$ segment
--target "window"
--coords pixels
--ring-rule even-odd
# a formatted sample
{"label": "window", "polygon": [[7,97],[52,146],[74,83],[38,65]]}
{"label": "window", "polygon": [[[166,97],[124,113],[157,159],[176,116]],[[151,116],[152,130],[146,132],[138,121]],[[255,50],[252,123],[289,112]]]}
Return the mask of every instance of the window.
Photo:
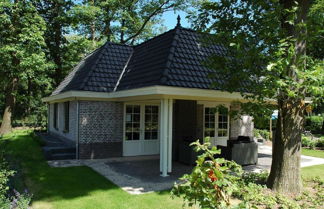
{"label": "window", "polygon": [[214,112],[213,108],[206,107],[205,110],[205,121],[204,136],[207,137],[214,137],[215,135],[215,110]]}
{"label": "window", "polygon": [[226,110],[222,110],[224,111],[219,111],[218,114],[218,137],[227,137],[228,133],[228,114]]}
{"label": "window", "polygon": [[144,139],[147,140],[153,140],[158,139],[158,115],[159,113],[158,106],[146,105],[145,108],[145,132]]}
{"label": "window", "polygon": [[204,137],[228,137],[228,130],[229,126],[228,123],[228,111],[226,108],[222,108],[217,112],[215,112],[215,108],[207,107],[205,107],[204,118]]}
{"label": "window", "polygon": [[69,132],[69,102],[65,102],[64,105],[64,132]]}
{"label": "window", "polygon": [[57,124],[58,120],[58,104],[56,103],[54,103],[54,107],[53,120],[53,127],[56,129],[58,129],[58,122]]}
{"label": "window", "polygon": [[127,105],[126,108],[126,119],[125,123],[126,133],[125,131],[126,140],[139,140],[140,138],[140,105]]}

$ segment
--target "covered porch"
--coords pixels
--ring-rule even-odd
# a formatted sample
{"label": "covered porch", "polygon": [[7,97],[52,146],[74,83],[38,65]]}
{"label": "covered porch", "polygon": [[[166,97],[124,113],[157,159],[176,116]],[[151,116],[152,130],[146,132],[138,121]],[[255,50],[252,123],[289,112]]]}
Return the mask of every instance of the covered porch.
{"label": "covered porch", "polygon": [[227,147],[227,141],[240,135],[247,135],[252,136],[253,123],[251,118],[245,118],[245,121],[236,121],[230,119],[228,112],[216,112],[212,109],[220,105],[228,110],[237,107],[231,106],[231,101],[226,99],[222,100],[213,98],[201,100],[187,99],[172,97],[164,97],[157,99],[134,99],[124,102],[124,126],[123,157],[134,156],[153,156],[158,167],[154,167],[156,174],[159,170],[161,177],[173,176],[175,172],[173,164],[181,164],[191,167],[195,160],[196,156],[189,144],[199,139],[201,142],[207,136],[210,140],[211,144],[215,146],[219,145]]}

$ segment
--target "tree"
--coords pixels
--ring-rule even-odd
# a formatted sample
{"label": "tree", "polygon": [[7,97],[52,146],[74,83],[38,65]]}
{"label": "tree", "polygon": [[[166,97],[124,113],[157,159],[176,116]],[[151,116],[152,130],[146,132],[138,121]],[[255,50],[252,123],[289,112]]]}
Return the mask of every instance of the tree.
{"label": "tree", "polygon": [[28,86],[28,82],[46,89],[46,77],[43,76],[47,66],[44,52],[42,47],[46,46],[43,37],[45,29],[45,22],[38,14],[35,8],[29,0],[17,0],[13,1],[9,0],[4,0],[0,2],[0,38],[0,67],[1,85],[3,85],[5,89],[5,104],[1,127],[0,130],[0,135],[7,133],[11,130],[12,126],[11,123],[12,115],[16,102],[19,88],[25,88]]}
{"label": "tree", "polygon": [[103,40],[116,42],[124,44],[131,44],[150,38],[155,35],[155,31],[162,22],[161,15],[167,11],[174,10],[185,7],[183,0],[154,0],[150,1],[142,0],[135,1],[131,0],[126,0],[120,1],[114,0],[110,1],[104,0],[84,0],[83,3],[77,6],[70,12],[70,16],[75,19],[75,27],[78,32],[85,35],[94,42]]}
{"label": "tree", "polygon": [[71,26],[72,20],[68,17],[67,13],[74,5],[73,0],[33,0],[33,2],[36,7],[38,12],[45,21],[46,25],[46,30],[44,35],[45,41],[47,46],[45,51],[49,62],[53,63],[54,70],[50,76],[53,77],[53,83],[55,87],[60,83],[67,73],[66,71],[71,69],[64,69],[64,62],[65,58],[64,56],[65,52],[69,49],[67,46],[67,41],[65,35],[69,33],[69,27]]}
{"label": "tree", "polygon": [[[276,126],[276,135],[273,144],[273,154],[271,170],[267,185],[275,191],[297,194],[301,191],[300,170],[301,135],[303,130],[305,105],[306,97],[312,97],[314,103],[323,99],[324,83],[323,61],[311,56],[306,56],[306,41],[314,38],[307,36],[307,28],[323,28],[323,22],[317,22],[322,27],[313,27],[312,22],[307,20],[309,7],[320,9],[319,14],[323,14],[323,0],[311,2],[307,0],[242,1],[238,0],[222,0],[217,2],[211,1],[201,1],[198,5],[198,12],[191,15],[195,28],[217,34],[212,38],[211,43],[221,44],[227,48],[226,56],[213,55],[205,64],[215,70],[218,75],[223,75],[224,84],[217,84],[225,90],[241,92],[244,97],[251,100],[256,106],[264,108],[263,104],[268,103],[270,99],[276,101],[279,112],[279,116]],[[320,34],[316,31],[310,34]]]}

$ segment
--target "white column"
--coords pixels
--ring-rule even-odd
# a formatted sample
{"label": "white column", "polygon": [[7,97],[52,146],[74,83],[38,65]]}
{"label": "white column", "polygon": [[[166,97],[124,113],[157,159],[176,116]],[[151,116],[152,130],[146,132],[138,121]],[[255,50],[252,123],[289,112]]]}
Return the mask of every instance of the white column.
{"label": "white column", "polygon": [[168,149],[168,145],[167,147],[168,142],[167,137],[168,137],[167,133],[168,129],[168,119],[168,99],[162,99],[161,102],[161,114],[160,133],[160,148],[161,146],[160,153],[160,164],[161,168],[160,169],[162,173],[161,172],[161,176],[165,177],[169,175],[167,175],[168,159],[167,157]]}
{"label": "white column", "polygon": [[172,130],[173,124],[173,99],[169,99],[168,102],[168,172],[171,173],[172,171],[172,140],[173,128]]}
{"label": "white column", "polygon": [[163,143],[165,138],[164,133],[165,133],[164,128],[164,100],[162,99],[160,103],[160,122],[159,127],[160,125],[159,131],[160,147],[160,172],[164,171],[163,170]]}

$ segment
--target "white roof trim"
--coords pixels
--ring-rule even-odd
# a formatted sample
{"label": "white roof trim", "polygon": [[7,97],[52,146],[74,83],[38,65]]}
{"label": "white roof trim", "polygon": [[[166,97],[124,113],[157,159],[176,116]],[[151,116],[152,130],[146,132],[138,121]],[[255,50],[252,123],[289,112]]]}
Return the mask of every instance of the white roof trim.
{"label": "white roof trim", "polygon": [[[70,91],[47,97],[42,99],[43,102],[53,102],[65,100],[78,100],[82,99],[84,100],[88,99],[93,100],[115,100],[119,99],[119,101],[123,98],[135,97],[142,96],[149,96],[158,95],[162,97],[175,98],[192,98],[197,100],[209,98],[210,99],[215,99],[236,100],[245,100],[240,93],[236,92],[232,93],[216,90],[201,89],[191,88],[175,87],[167,86],[149,86],[151,87],[146,87],[128,90],[124,90],[120,91],[106,93],[106,92],[79,91]],[[305,98],[305,103],[313,103],[310,97]],[[275,100],[269,100],[271,101],[275,103]]]}
{"label": "white roof trim", "polygon": [[65,92],[55,95],[43,98],[42,101],[45,102],[53,102],[61,100],[76,99],[102,99],[115,99],[119,98],[139,96],[158,95],[163,95],[169,97],[178,96],[193,97],[197,97],[197,99],[202,97],[207,98],[212,98],[237,99],[244,99],[239,92],[232,93],[215,90],[202,89],[188,88],[177,87],[163,86],[152,86],[150,87],[146,87],[128,90],[124,90],[120,91],[106,93],[106,92],[79,91],[69,91]]}

